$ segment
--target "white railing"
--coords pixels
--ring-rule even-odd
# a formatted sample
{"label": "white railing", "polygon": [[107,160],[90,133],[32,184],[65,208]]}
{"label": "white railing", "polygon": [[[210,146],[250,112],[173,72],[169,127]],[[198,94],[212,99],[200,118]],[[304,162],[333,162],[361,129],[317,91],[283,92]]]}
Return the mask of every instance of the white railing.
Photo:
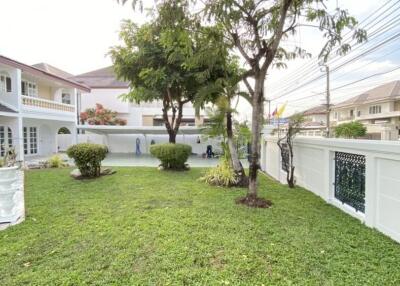
{"label": "white railing", "polygon": [[62,111],[70,112],[74,112],[76,110],[75,109],[74,105],[66,104],[62,103],[34,97],[26,96],[22,96],[22,101],[23,105],[48,109]]}

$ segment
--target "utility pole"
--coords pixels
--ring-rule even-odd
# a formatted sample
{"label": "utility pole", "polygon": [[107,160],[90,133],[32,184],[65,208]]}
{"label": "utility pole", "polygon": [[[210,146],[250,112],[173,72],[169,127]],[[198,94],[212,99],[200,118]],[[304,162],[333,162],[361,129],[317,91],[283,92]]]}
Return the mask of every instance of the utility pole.
{"label": "utility pole", "polygon": [[325,65],[327,78],[326,89],[326,115],[327,133],[327,138],[329,138],[331,134],[330,129],[330,106],[331,108],[330,101],[330,70],[328,65]]}
{"label": "utility pole", "polygon": [[322,68],[321,71],[324,72],[326,72],[326,81],[327,79],[326,86],[326,136],[328,139],[331,135],[330,120],[330,106],[331,108],[330,99],[330,70],[328,65],[324,64],[319,64],[324,67],[325,67],[325,71]]}

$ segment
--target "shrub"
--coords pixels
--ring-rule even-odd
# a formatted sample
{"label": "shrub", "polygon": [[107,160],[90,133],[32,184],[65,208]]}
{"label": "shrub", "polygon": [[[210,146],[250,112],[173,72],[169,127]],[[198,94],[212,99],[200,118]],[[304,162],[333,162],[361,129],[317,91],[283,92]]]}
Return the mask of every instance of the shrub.
{"label": "shrub", "polygon": [[48,166],[51,168],[60,168],[65,166],[66,165],[63,161],[61,157],[58,155],[53,155],[48,161]]}
{"label": "shrub", "polygon": [[180,170],[185,169],[185,164],[192,150],[191,146],[184,144],[178,144],[166,143],[164,144],[155,144],[150,147],[150,153],[161,161],[161,166],[166,169],[171,169]]}
{"label": "shrub", "polygon": [[202,181],[210,185],[226,187],[229,187],[237,184],[238,180],[236,176],[233,168],[229,162],[225,159],[222,159],[217,167],[208,170],[204,176],[200,178],[200,181]]}
{"label": "shrub", "polygon": [[100,176],[101,168],[101,161],[105,158],[108,151],[107,147],[103,145],[88,143],[81,143],[72,146],[68,148],[67,153],[68,156],[74,159],[75,163],[79,169],[83,177],[96,177]]}
{"label": "shrub", "polygon": [[335,129],[335,133],[336,137],[353,138],[355,138],[365,136],[367,130],[365,126],[360,122],[356,121],[352,122],[350,122],[341,124],[336,127]]}

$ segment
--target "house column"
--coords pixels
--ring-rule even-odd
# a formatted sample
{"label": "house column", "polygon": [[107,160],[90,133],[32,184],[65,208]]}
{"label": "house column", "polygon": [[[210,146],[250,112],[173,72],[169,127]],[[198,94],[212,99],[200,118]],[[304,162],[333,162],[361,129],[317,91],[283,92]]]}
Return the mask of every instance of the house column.
{"label": "house column", "polygon": [[15,152],[17,153],[17,160],[20,161],[24,161],[24,146],[23,127],[23,119],[20,115],[16,118],[14,132],[16,132],[15,136],[15,140],[13,144],[14,144],[15,148]]}

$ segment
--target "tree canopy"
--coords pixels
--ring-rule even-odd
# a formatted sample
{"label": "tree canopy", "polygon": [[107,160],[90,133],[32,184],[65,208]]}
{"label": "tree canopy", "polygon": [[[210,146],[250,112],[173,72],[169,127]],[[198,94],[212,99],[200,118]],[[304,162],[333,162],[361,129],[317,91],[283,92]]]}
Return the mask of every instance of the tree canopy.
{"label": "tree canopy", "polygon": [[175,142],[175,136],[178,131],[182,117],[183,105],[190,102],[201,107],[217,95],[211,92],[200,96],[200,92],[224,75],[228,51],[221,41],[223,37],[221,31],[215,27],[204,27],[200,24],[200,20],[192,16],[189,10],[187,1],[163,1],[154,12],[156,16],[154,20],[139,27],[131,21],[124,21],[120,34],[123,44],[112,48],[110,52],[117,75],[130,83],[131,91],[123,97],[129,101],[142,102],[148,102],[161,101],[163,105],[163,117],[171,142]]}
{"label": "tree canopy", "polygon": [[367,131],[366,127],[360,122],[358,121],[352,121],[354,122],[343,123],[338,125],[335,129],[335,135],[336,137],[349,138],[356,138],[365,136]]}

